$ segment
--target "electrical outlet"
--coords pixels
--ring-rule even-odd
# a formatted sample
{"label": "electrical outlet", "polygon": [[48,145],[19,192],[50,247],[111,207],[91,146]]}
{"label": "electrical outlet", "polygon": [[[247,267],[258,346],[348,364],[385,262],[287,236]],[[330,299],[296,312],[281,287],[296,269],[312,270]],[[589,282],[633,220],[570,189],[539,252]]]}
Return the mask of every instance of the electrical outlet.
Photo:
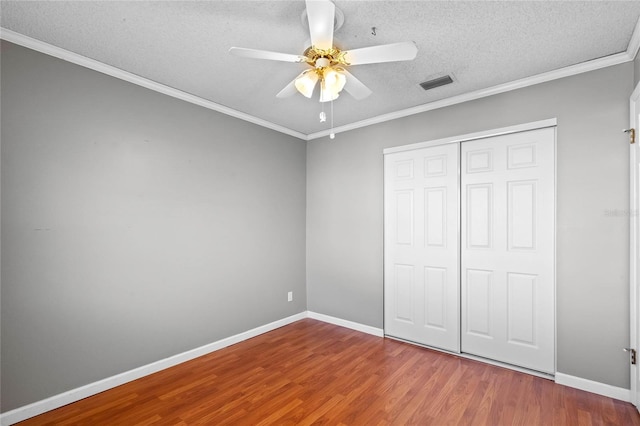
{"label": "electrical outlet", "polygon": [[291,291],[289,292],[288,293],[288,302],[291,302],[293,299],[293,292]]}

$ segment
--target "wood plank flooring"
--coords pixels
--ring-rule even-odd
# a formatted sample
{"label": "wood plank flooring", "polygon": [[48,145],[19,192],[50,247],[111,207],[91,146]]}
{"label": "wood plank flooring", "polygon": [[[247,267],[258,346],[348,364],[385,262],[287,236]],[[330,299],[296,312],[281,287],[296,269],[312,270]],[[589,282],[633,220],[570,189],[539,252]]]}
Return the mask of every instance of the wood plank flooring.
{"label": "wood plank flooring", "polygon": [[548,380],[388,339],[383,339],[310,319],[305,319],[249,340],[104,392],[20,423],[24,425],[271,425],[309,425],[314,424],[353,425],[640,425],[640,416],[631,404],[555,384]]}

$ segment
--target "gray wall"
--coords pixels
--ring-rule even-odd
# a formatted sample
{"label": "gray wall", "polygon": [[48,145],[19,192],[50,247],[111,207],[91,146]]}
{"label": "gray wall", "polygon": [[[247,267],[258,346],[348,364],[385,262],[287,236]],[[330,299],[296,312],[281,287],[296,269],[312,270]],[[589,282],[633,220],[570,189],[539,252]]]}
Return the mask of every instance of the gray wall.
{"label": "gray wall", "polygon": [[307,286],[309,310],[377,327],[383,327],[383,148],[431,140],[556,117],[558,121],[557,160],[557,363],[559,372],[629,389],[629,360],[621,349],[629,340],[628,263],[628,217],[607,211],[628,209],[629,173],[627,137],[620,130],[628,126],[629,97],[633,88],[634,63],[616,66],[412,116],[340,134],[334,140],[322,139],[309,142],[307,149]]}
{"label": "gray wall", "polygon": [[[628,218],[606,212],[628,206],[628,163],[626,137],[619,130],[628,126],[628,102],[638,61],[356,130],[306,144],[295,139],[3,42],[1,75],[2,105],[2,274],[1,311],[3,412],[305,310],[310,310],[382,328],[382,148],[558,117],[558,371],[622,387],[629,387],[627,358],[620,348],[628,344]],[[294,290],[294,302],[286,303],[286,291]],[[307,289],[305,293],[305,228]]]}
{"label": "gray wall", "polygon": [[[2,411],[8,410],[180,353],[305,310],[305,142],[204,109],[3,41],[1,71],[2,119],[2,278],[1,311],[2,353]],[[294,291],[294,302],[287,303],[287,291]]]}

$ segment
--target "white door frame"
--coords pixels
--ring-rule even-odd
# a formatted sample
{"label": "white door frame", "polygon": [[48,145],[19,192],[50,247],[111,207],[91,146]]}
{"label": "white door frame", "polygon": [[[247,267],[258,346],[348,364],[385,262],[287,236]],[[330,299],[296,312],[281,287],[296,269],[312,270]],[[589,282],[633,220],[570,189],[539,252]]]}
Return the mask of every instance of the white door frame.
{"label": "white door frame", "polygon": [[[640,187],[639,183],[640,171],[638,167],[638,140],[636,136],[636,144],[629,144],[630,156],[630,201],[629,205],[630,243],[630,268],[629,272],[630,284],[630,347],[638,351],[640,339],[640,320],[639,316],[640,304],[640,277],[638,260],[640,252]],[[640,82],[630,96],[630,127],[637,132],[640,125],[639,115],[640,111]],[[631,402],[638,408],[640,404],[639,390],[640,370],[637,365],[631,365],[630,369],[631,387]]]}

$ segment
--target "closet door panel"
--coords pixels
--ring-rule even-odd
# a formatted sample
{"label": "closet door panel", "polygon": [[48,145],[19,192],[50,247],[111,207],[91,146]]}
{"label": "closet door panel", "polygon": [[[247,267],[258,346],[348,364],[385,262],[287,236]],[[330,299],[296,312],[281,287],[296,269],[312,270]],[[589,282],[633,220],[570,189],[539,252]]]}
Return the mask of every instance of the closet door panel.
{"label": "closet door panel", "polygon": [[458,195],[459,181],[458,174],[459,160],[457,144],[453,144],[385,155],[385,333],[391,336],[452,351],[459,352],[459,301],[458,222],[459,214]]}
{"label": "closet door panel", "polygon": [[461,312],[462,318],[461,345],[464,352],[552,374],[555,370],[555,274],[554,270],[555,244],[555,129],[548,128],[461,143],[462,239],[461,248]]}

